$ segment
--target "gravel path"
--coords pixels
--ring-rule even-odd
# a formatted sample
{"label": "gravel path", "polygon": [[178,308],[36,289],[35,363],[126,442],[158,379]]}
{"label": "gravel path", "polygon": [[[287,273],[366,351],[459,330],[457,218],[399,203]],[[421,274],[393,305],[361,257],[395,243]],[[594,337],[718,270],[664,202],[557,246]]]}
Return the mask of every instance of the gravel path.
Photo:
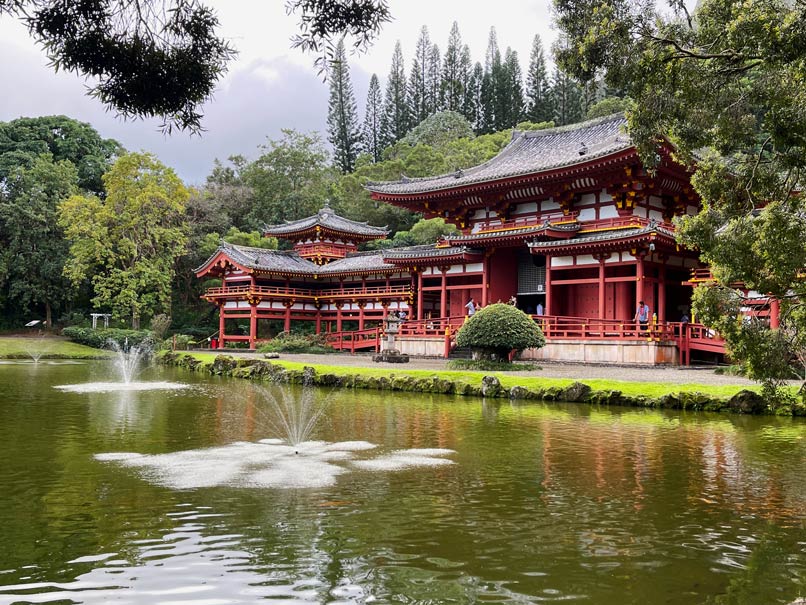
{"label": "gravel path", "polygon": [[[694,367],[647,367],[613,366],[551,362],[541,362],[538,370],[506,373],[507,375],[520,376],[582,379],[601,379],[646,382],[673,383],[693,383],[709,385],[750,385],[755,383],[743,377],[719,375],[714,373],[713,367],[698,368]],[[326,355],[298,354],[282,353],[280,359],[311,364],[337,365],[347,367],[388,368],[391,373],[397,369],[438,370],[445,370],[447,361],[443,359],[412,358],[410,363],[402,365],[374,363],[369,355],[357,355],[353,356],[344,354]]]}

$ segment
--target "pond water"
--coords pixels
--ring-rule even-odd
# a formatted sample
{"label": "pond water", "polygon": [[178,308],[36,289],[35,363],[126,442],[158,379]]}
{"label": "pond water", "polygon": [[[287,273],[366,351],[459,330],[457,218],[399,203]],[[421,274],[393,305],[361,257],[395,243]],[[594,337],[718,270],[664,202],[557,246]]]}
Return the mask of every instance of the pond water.
{"label": "pond water", "polygon": [[3,364],[0,376],[0,603],[107,603],[210,605],[241,603],[456,603],[727,604],[789,603],[806,594],[806,423],[797,420],[566,405],[493,401],[361,391],[315,392],[314,404],[326,406],[309,442],[292,448],[282,444],[266,397],[247,381],[205,378],[180,371],[150,370],[141,379],[189,385],[180,389],[77,392],[53,387],[111,380],[109,364],[97,362],[82,364]]}

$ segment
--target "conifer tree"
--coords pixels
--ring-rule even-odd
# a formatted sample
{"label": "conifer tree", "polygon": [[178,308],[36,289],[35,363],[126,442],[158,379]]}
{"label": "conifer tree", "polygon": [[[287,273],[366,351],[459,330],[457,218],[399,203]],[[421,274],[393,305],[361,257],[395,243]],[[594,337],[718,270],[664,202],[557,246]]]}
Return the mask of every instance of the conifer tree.
{"label": "conifer tree", "polygon": [[442,68],[442,86],[443,108],[447,110],[461,112],[462,110],[470,66],[469,61],[465,62],[464,52],[466,48],[469,57],[469,50],[465,45],[463,49],[462,41],[457,22],[454,21],[449,37]]}
{"label": "conifer tree", "polygon": [[517,52],[507,48],[502,68],[503,76],[501,89],[499,90],[501,111],[497,125],[497,130],[514,127],[524,118],[524,104],[522,74],[518,58]]}
{"label": "conifer tree", "polygon": [[357,109],[350,77],[343,39],[337,45],[329,76],[330,84],[330,93],[328,109],[328,139],[334,150],[334,164],[343,173],[348,173],[352,171],[359,152],[360,137],[357,114]]}
{"label": "conifer tree", "polygon": [[553,119],[558,126],[580,122],[584,115],[582,109],[582,91],[580,86],[569,76],[557,68],[555,68],[552,78],[551,93],[551,98],[553,110]]}
{"label": "conifer tree", "polygon": [[428,78],[431,49],[431,44],[427,26],[422,26],[415,50],[415,54],[413,59],[408,86],[409,111],[413,125],[417,125],[429,115],[428,106]]}
{"label": "conifer tree", "polygon": [[554,118],[553,114],[550,96],[550,84],[546,64],[545,54],[540,37],[536,35],[533,41],[526,84],[526,115],[529,121],[536,122],[550,121]]}
{"label": "conifer tree", "polygon": [[463,79],[461,107],[459,110],[471,124],[475,124],[474,95],[474,68],[471,57],[470,50],[468,45],[464,45],[461,56],[461,74]]}
{"label": "conifer tree", "polygon": [[425,106],[428,117],[429,116],[441,110],[443,105],[441,83],[442,85],[441,68],[441,57],[439,49],[437,45],[433,43],[429,53],[426,77],[426,101]]}
{"label": "conifer tree", "polygon": [[365,116],[362,128],[362,149],[371,156],[374,162],[380,161],[383,150],[381,136],[381,125],[383,109],[382,104],[382,97],[378,78],[376,74],[372,74],[369,85],[366,103]]}
{"label": "conifer tree", "polygon": [[484,103],[484,71],[480,62],[476,62],[471,75],[467,94],[465,99],[465,115],[470,123],[471,123],[476,134],[482,134],[484,131],[483,101]]}
{"label": "conifer tree", "polygon": [[386,84],[381,125],[381,145],[382,149],[398,141],[408,132],[410,125],[410,118],[407,100],[407,87],[404,62],[401,45],[399,40],[395,47],[389,76]]}

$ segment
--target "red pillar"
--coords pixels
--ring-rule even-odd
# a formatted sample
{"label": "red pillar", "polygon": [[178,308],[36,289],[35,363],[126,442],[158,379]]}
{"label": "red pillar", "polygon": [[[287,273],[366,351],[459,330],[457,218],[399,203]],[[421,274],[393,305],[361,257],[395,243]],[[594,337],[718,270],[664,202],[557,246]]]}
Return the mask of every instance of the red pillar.
{"label": "red pillar", "polygon": [[421,268],[418,272],[418,281],[417,304],[417,319],[422,320],[424,316],[423,311],[423,274]]}
{"label": "red pillar", "polygon": [[250,350],[255,348],[257,333],[257,305],[253,303],[254,304],[250,304],[250,322],[249,345]]}
{"label": "red pillar", "polygon": [[644,254],[640,254],[636,256],[636,306],[640,301],[644,300]]}
{"label": "red pillar", "polygon": [[481,306],[485,308],[488,304],[489,291],[489,267],[490,263],[488,254],[486,252],[483,259],[482,268],[482,285]]}
{"label": "red pillar", "polygon": [[661,265],[659,272],[658,294],[657,309],[658,322],[665,322],[667,318],[666,317],[666,265]]}
{"label": "red pillar", "polygon": [[288,302],[285,307],[284,330],[287,333],[291,331],[291,307],[293,303]]}
{"label": "red pillar", "polygon": [[363,330],[364,328],[365,322],[365,318],[364,314],[365,304],[360,302],[359,307],[359,330]]}
{"label": "red pillar", "polygon": [[341,332],[342,330],[342,306],[337,304],[336,332]]}
{"label": "red pillar", "polygon": [[553,311],[552,306],[552,297],[551,274],[551,257],[546,256],[545,289],[545,296],[544,315],[552,315]]}
{"label": "red pillar", "polygon": [[598,315],[600,319],[604,319],[606,315],[606,291],[605,268],[605,257],[603,256],[599,258],[599,273],[598,280],[599,278],[598,305]]}
{"label": "red pillar", "polygon": [[219,333],[218,348],[223,350],[224,346],[225,315],[224,312],[225,307],[223,302],[219,307]]}
{"label": "red pillar", "polygon": [[448,317],[449,313],[446,312],[447,300],[447,278],[446,269],[442,267],[441,272],[441,280],[440,303],[440,317]]}
{"label": "red pillar", "polygon": [[317,308],[316,315],[316,323],[315,332],[318,336],[321,332],[321,310]]}
{"label": "red pillar", "polygon": [[780,304],[778,299],[770,297],[770,329],[778,329],[780,326]]}

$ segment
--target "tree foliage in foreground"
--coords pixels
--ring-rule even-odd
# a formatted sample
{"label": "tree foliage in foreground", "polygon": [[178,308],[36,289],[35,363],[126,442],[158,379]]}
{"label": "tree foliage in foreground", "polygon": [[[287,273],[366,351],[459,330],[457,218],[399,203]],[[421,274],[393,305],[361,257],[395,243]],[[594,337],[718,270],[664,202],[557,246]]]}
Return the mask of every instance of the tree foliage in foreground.
{"label": "tree foliage in foreground", "polygon": [[[630,132],[649,168],[662,158],[656,154],[658,144],[666,139],[675,146],[677,159],[696,168],[692,182],[703,203],[699,215],[680,222],[680,242],[699,250],[703,261],[709,264],[718,283],[740,299],[745,288],[784,299],[783,329],[791,332],[795,343],[806,330],[806,315],[799,310],[806,300],[806,285],[802,277],[806,261],[806,198],[803,193],[803,174],[806,164],[806,46],[803,35],[806,3],[781,0],[752,0],[740,3],[729,0],[704,0],[690,13],[685,3],[670,0],[668,10],[651,3],[623,0],[554,0],[558,22],[569,43],[557,52],[560,64],[576,77],[585,81],[603,70],[607,85],[624,90],[633,101],[628,117]],[[731,352],[744,358],[754,376],[763,379],[770,364],[749,352],[758,348],[777,349],[782,334],[743,321],[730,330],[723,326]],[[707,318],[708,296],[695,297],[695,310],[701,318]],[[796,356],[791,347],[786,356]]]}
{"label": "tree foliage in foreground", "polygon": [[545,345],[545,337],[535,321],[525,313],[512,305],[497,303],[480,309],[463,324],[456,336],[456,344],[460,347],[468,347],[494,359],[506,360],[510,352],[514,350],[520,352],[528,348],[539,348]]}
{"label": "tree foliage in foreground", "polygon": [[95,295],[93,301],[97,308],[108,309],[118,318],[130,318],[133,329],[139,329],[141,319],[159,313],[170,313],[171,290],[176,260],[185,251],[186,237],[184,214],[189,193],[177,176],[149,154],[134,153],[121,156],[104,177],[107,195],[105,199],[75,195],[64,201],[59,208],[59,223],[71,244],[66,274],[76,283],[90,277]]}

